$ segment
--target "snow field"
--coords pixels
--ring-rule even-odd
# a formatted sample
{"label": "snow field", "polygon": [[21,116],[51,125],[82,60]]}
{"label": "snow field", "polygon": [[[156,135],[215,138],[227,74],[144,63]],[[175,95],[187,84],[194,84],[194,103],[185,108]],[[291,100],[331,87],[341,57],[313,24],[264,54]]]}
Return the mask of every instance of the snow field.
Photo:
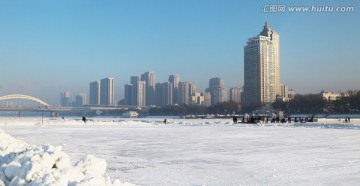
{"label": "snow field", "polygon": [[104,174],[106,170],[107,164],[105,160],[97,158],[91,155],[87,155],[79,161],[73,166],[69,157],[64,151],[63,153],[61,146],[56,147],[49,145],[29,145],[10,136],[0,129],[0,185],[18,186],[25,185],[37,186],[38,185],[66,185],[73,186],[80,185],[87,186],[91,185],[98,186],[104,185],[108,186],[113,185],[134,185],[129,183],[122,183],[118,180],[111,181],[109,176],[105,177]]}
{"label": "snow field", "polygon": [[104,174],[113,178],[141,185],[354,185],[358,185],[360,181],[360,137],[359,122],[354,119],[351,124],[347,124],[339,122],[303,124],[295,123],[287,124],[233,125],[231,120],[221,119],[204,120],[200,119],[169,119],[169,124],[163,124],[163,118],[157,119],[92,118],[85,124],[79,118],[51,119],[44,120],[44,125],[38,124],[39,118],[34,118],[33,124],[26,124],[26,119],[5,120],[8,125],[0,124],[3,130],[21,140],[41,146],[48,143],[63,146],[63,150],[75,162],[81,161],[84,154],[92,154],[107,161],[108,165]]}

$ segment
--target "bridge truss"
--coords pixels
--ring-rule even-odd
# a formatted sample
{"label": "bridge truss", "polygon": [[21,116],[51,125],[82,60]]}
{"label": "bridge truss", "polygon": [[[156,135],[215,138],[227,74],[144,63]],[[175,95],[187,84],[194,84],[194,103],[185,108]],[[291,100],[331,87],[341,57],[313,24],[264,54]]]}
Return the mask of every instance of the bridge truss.
{"label": "bridge truss", "polygon": [[37,98],[31,96],[20,94],[13,94],[11,95],[1,96],[0,99],[0,107],[21,107],[25,108],[34,107],[50,107],[50,105],[43,101]]}

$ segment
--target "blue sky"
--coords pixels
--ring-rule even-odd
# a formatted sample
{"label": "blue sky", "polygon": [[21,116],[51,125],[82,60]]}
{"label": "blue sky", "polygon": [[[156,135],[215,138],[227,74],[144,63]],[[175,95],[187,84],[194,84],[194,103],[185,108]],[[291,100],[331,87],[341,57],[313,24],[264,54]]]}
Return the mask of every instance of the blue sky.
{"label": "blue sky", "polygon": [[[88,93],[89,83],[107,77],[115,77],[116,100],[123,99],[123,85],[129,82],[130,76],[150,71],[155,72],[157,82],[165,82],[170,74],[179,74],[182,81],[188,81],[196,84],[200,92],[208,86],[208,80],[213,77],[223,77],[227,88],[243,85],[243,49],[248,38],[258,35],[266,20],[280,35],[281,81],[300,93],[314,93],[322,91],[343,91],[360,89],[360,46],[359,1],[353,0],[308,1],[304,0],[284,1],[201,0],[156,0],[152,1],[138,0],[110,0],[106,1],[94,0],[34,0],[10,1],[0,0],[0,61],[1,65],[0,82],[0,95],[15,93],[28,94],[39,98],[53,105],[58,105],[60,92],[68,90],[74,95],[83,92]],[[273,4],[291,6],[354,6],[354,12],[346,13],[308,13],[302,12],[266,13],[262,12],[262,6]]]}

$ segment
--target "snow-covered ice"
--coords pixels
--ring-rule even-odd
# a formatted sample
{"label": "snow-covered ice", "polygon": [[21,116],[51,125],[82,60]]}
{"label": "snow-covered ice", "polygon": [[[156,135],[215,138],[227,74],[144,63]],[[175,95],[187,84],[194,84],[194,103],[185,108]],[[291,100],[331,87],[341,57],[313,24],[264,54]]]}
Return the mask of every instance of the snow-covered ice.
{"label": "snow-covered ice", "polygon": [[[141,185],[360,185],[360,121],[352,120],[352,125],[334,121],[310,124],[280,124],[246,125],[242,124],[232,125],[231,120],[221,119],[206,120],[200,119],[185,120],[181,119],[169,119],[170,124],[164,125],[161,119],[132,119],[110,118],[92,118],[85,124],[79,119],[44,119],[44,126],[39,118],[27,118],[15,119],[0,118],[0,128],[12,136],[36,147],[43,153],[50,151],[59,152],[62,157],[68,156],[73,162],[64,164],[68,166],[77,167],[76,162],[85,162],[84,157],[100,158],[106,160],[107,164],[106,173],[102,177],[109,176],[114,179]],[[19,167],[20,160],[16,160],[13,167]],[[11,144],[17,147],[17,140],[12,140]],[[62,150],[55,147],[43,144],[62,146]],[[8,152],[17,150],[11,147]],[[8,174],[13,175],[11,168]],[[103,167],[101,162],[98,167]],[[1,145],[3,140],[1,136]]]}

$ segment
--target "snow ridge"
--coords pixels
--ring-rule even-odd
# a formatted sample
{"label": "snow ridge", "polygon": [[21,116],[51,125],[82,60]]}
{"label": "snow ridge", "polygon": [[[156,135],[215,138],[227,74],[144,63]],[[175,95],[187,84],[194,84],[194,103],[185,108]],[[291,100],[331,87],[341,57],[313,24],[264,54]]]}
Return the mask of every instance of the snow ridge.
{"label": "snow ridge", "polygon": [[122,185],[124,186],[135,185],[127,182],[123,183],[119,179],[112,180],[107,176],[103,176],[106,170],[107,164],[105,160],[97,158],[91,155],[86,156],[74,165],[72,165],[69,156],[63,151],[61,146],[56,147],[49,145],[43,145],[39,146],[27,144],[10,136],[0,129],[0,186],[6,186],[4,185],[14,186],[27,185],[31,186],[50,185],[88,186],[92,185],[97,186],[103,186]]}

